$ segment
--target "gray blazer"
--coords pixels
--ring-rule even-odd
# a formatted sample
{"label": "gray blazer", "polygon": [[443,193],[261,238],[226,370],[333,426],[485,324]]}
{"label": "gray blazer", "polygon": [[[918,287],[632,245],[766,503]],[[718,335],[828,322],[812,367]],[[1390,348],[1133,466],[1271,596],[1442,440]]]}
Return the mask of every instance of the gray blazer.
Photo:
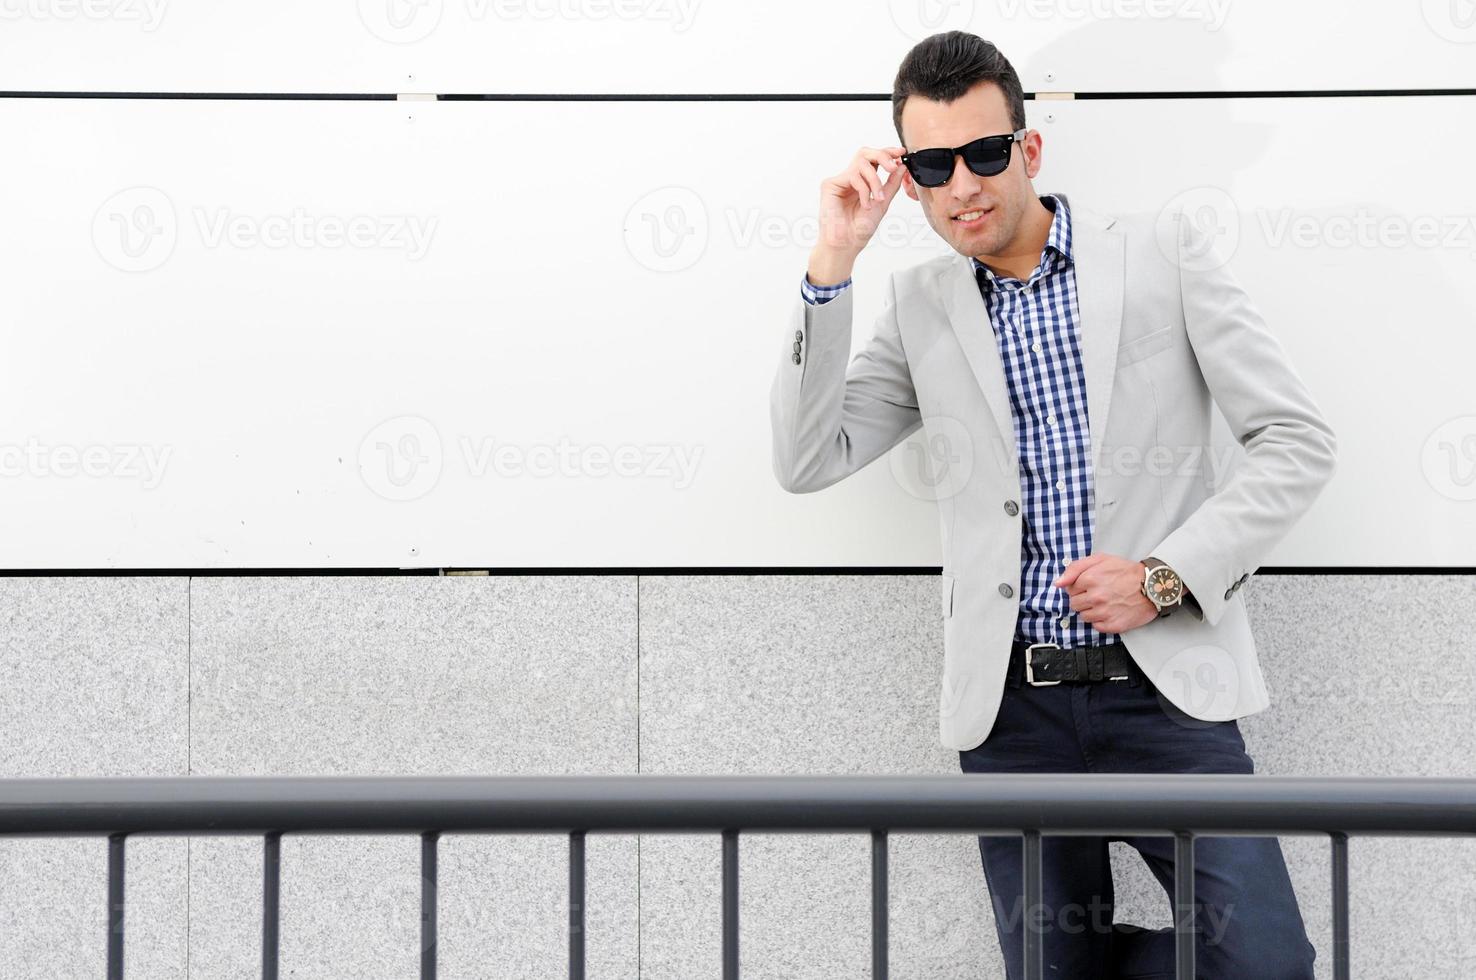
{"label": "gray blazer", "polygon": [[[1071,203],[1080,336],[1090,429],[1094,499],[1093,550],[1135,559],[1156,555],[1177,570],[1200,605],[1121,633],[1121,642],[1165,696],[1192,717],[1212,721],[1241,717],[1266,708],[1269,701],[1240,587],[1314,500],[1335,471],[1335,436],[1283,349],[1204,233],[1188,221],[1146,213],[1111,217]],[[796,293],[770,395],[774,472],[781,486],[795,494],[821,490],[877,459],[920,426],[964,455],[968,476],[939,494],[944,652],[940,681],[939,734],[943,746],[964,751],[986,739],[996,718],[1017,619],[1022,576],[1022,489],[1005,373],[969,257],[954,253],[890,274],[884,308],[865,347],[849,359],[854,287],[815,307]],[[1216,490],[1211,448],[1212,401],[1246,452],[1229,480]]]}

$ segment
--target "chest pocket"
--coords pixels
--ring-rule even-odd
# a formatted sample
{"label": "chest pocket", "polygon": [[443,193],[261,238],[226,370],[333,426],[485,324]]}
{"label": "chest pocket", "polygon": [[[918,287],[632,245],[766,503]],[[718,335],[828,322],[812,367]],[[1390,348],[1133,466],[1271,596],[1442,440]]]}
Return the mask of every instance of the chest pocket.
{"label": "chest pocket", "polygon": [[1119,365],[1133,364],[1173,345],[1174,326],[1170,324],[1154,330],[1147,334],[1119,346],[1118,361]]}

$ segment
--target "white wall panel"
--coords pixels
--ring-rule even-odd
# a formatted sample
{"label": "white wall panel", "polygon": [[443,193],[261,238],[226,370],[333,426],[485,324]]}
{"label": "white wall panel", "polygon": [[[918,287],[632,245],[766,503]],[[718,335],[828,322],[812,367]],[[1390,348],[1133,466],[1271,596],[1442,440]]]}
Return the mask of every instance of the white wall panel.
{"label": "white wall panel", "polygon": [[[766,395],[811,239],[817,182],[890,125],[882,105],[766,103],[385,103],[0,101],[9,152],[0,161],[3,364],[0,385],[5,501],[0,521],[5,567],[939,565],[935,508],[882,461],[820,495],[785,495],[772,479]],[[1045,133],[1047,162],[1036,189],[1068,191],[1101,210],[1160,209],[1189,192],[1235,229],[1233,262],[1341,436],[1339,477],[1275,556],[1273,564],[1462,564],[1475,543],[1469,517],[1473,334],[1472,145],[1476,98],[1039,103],[1031,121]],[[857,348],[869,334],[887,272],[942,253],[916,204],[903,198],[857,269]],[[633,446],[635,475],[617,476],[597,459],[563,477],[508,472],[562,447],[582,452]],[[1364,214],[1391,219],[1394,231],[1345,247],[1341,229]],[[1436,221],[1443,233],[1435,246],[1398,243],[1396,230]]]}
{"label": "white wall panel", "polygon": [[1457,87],[1476,85],[1476,17],[1466,0],[1298,0],[953,0],[876,0],[868,4],[755,0],[348,0],[329,4],[268,0],[252,3],[217,0],[0,0],[0,90],[217,92],[846,93],[889,91],[899,61],[913,42],[937,30],[965,28],[996,42],[1017,67],[1027,91],[1169,91]]}

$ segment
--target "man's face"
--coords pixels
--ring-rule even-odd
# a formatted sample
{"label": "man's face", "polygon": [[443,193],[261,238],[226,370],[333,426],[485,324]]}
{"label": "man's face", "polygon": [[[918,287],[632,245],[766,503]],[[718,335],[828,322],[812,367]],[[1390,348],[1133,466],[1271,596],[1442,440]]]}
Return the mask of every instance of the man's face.
{"label": "man's face", "polygon": [[[1016,243],[1026,209],[1038,201],[1030,180],[1040,170],[1041,137],[1032,129],[1023,142],[1012,145],[1009,166],[993,177],[979,177],[969,170],[961,154],[955,157],[953,175],[945,185],[933,188],[917,186],[906,171],[903,177],[908,195],[919,202],[932,228],[960,254],[982,258],[1008,256],[1020,250]],[[1002,89],[992,82],[980,82],[950,105],[913,95],[907,99],[902,112],[901,125],[907,151],[936,147],[957,147],[984,136],[1009,134],[1014,131]],[[954,216],[976,209],[988,211],[982,221],[969,228],[960,224]]]}

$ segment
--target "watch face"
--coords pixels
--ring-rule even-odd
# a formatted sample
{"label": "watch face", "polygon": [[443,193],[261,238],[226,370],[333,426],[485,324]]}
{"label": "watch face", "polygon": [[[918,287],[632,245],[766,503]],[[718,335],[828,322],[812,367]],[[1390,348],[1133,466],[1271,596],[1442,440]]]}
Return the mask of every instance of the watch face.
{"label": "watch face", "polygon": [[1149,571],[1147,587],[1151,598],[1160,606],[1173,603],[1179,600],[1182,593],[1182,583],[1177,574],[1167,567],[1156,567]]}

